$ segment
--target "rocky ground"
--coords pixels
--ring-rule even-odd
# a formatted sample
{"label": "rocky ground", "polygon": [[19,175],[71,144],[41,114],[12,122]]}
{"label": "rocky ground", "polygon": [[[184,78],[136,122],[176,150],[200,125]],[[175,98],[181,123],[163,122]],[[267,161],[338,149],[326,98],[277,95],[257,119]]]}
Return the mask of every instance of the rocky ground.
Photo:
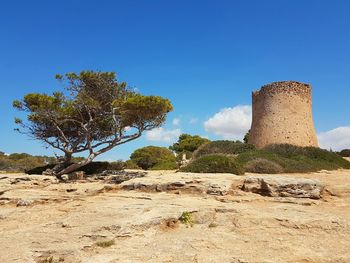
{"label": "rocky ground", "polygon": [[51,177],[20,174],[0,174],[0,262],[161,262],[267,262],[350,262],[350,170],[286,175],[275,175],[262,178],[256,175],[236,176],[229,174],[196,174],[165,172],[150,172],[146,174],[137,174],[139,178],[129,179],[136,174],[97,177],[84,180],[59,183]]}

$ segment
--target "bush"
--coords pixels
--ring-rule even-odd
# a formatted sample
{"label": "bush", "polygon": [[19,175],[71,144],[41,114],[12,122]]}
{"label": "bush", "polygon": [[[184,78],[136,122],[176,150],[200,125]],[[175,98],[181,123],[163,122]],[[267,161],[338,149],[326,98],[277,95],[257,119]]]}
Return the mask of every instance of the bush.
{"label": "bush", "polygon": [[244,174],[244,170],[242,166],[233,159],[235,158],[223,155],[216,154],[212,155],[206,155],[194,160],[186,166],[180,169],[185,172],[202,173],[231,173],[239,175],[240,174]]}
{"label": "bush", "polygon": [[256,158],[258,159],[254,159],[246,163],[245,167],[245,171],[248,172],[254,173],[271,174],[275,174],[282,173],[284,170],[282,166],[272,161],[262,158]]}
{"label": "bush", "polygon": [[179,137],[178,141],[168,148],[171,150],[177,153],[177,154],[186,153],[192,153],[202,145],[209,142],[209,140],[205,138],[201,137],[197,135],[181,134]]}
{"label": "bush", "polygon": [[125,169],[141,169],[136,163],[131,160],[127,160],[126,162],[125,160]]}
{"label": "bush", "polygon": [[178,167],[177,163],[173,162],[162,162],[160,163],[159,163],[155,165],[151,168],[149,169],[154,170],[174,170],[178,169]]}
{"label": "bush", "polygon": [[248,151],[238,155],[236,159],[237,162],[246,167],[247,163],[253,160],[261,158],[271,161],[281,166],[286,173],[313,172],[323,170],[333,170],[341,168],[350,169],[350,163],[337,154],[329,151],[314,147],[301,147],[284,144],[279,145],[271,145],[261,150],[256,150]]}
{"label": "bush", "polygon": [[216,141],[210,142],[201,146],[194,152],[193,157],[195,159],[205,155],[216,154],[227,154],[234,155],[253,150],[256,149],[254,145],[247,144],[237,141],[219,140],[221,141]]}
{"label": "bush", "polygon": [[345,149],[339,152],[339,154],[340,156],[345,157],[350,157],[350,149]]}
{"label": "bush", "polygon": [[152,146],[148,146],[146,147],[135,150],[130,157],[130,159],[140,167],[146,170],[151,168],[157,165],[157,164],[166,163],[173,163],[177,168],[176,159],[173,153],[168,149],[163,147]]}

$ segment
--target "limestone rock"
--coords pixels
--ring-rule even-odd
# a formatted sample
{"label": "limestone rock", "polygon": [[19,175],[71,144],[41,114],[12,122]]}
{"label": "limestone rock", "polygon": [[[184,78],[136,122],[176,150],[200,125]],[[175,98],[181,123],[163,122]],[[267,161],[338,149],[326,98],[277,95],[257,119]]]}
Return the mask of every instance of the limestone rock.
{"label": "limestone rock", "polygon": [[279,176],[248,176],[245,180],[243,185],[242,190],[249,192],[257,193],[265,196],[278,197],[288,197],[303,198],[320,199],[324,186],[317,180],[308,179],[304,178],[294,178]]}
{"label": "limestone rock", "polygon": [[18,201],[16,205],[19,206],[29,206],[34,202],[30,200],[25,200],[22,199],[18,200]]}
{"label": "limestone rock", "polygon": [[61,177],[62,180],[64,181],[68,181],[69,179],[69,175],[65,174],[64,173]]}
{"label": "limestone rock", "polygon": [[138,172],[140,171],[132,172],[122,171],[118,171],[118,173],[114,173],[114,175],[111,179],[110,182],[116,184],[120,184],[125,181],[131,180],[131,179],[144,177],[147,174],[144,172]]}
{"label": "limestone rock", "polygon": [[233,175],[229,174],[223,175],[224,178],[218,178],[217,176],[199,175],[183,173],[172,173],[165,175],[149,175],[142,177],[137,177],[127,181],[121,183],[121,189],[126,190],[138,190],[152,192],[166,192],[181,193],[204,194],[212,195],[221,196],[227,195],[231,188]]}

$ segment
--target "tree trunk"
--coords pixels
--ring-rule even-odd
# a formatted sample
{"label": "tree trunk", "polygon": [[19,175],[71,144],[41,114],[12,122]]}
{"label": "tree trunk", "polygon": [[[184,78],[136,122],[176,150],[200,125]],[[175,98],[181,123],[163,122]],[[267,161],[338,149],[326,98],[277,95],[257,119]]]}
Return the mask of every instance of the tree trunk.
{"label": "tree trunk", "polygon": [[58,163],[54,166],[52,170],[53,174],[53,175],[57,176],[60,172],[61,171],[65,169],[67,167],[71,165],[72,154],[70,153],[65,153],[65,156],[61,157],[58,158]]}
{"label": "tree trunk", "polygon": [[61,177],[61,175],[66,174],[68,174],[75,171],[80,168],[88,164],[89,163],[91,163],[96,156],[95,154],[91,154],[88,158],[84,160],[77,163],[71,163],[66,167],[65,167],[56,173],[56,176],[59,180]]}

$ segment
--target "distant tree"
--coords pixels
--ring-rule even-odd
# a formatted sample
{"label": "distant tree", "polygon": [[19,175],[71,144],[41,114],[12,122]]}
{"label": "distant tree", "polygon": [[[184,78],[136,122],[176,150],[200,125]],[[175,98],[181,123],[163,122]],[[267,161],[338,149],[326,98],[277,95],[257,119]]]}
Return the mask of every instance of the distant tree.
{"label": "distant tree", "polygon": [[177,154],[190,152],[191,153],[195,151],[197,149],[202,145],[206,143],[211,142],[208,139],[201,137],[197,135],[182,134],[181,136],[180,134],[178,141],[168,148],[171,150],[177,153]]}
{"label": "distant tree", "polygon": [[[130,89],[125,82],[118,82],[114,72],[105,72],[83,71],[78,74],[74,73],[68,73],[64,75],[56,75],[56,79],[65,84],[65,92],[55,92],[51,95],[35,93],[31,93],[24,96],[23,100],[17,100],[12,103],[14,107],[27,113],[26,121],[16,118],[15,122],[21,126],[18,130],[52,147],[62,151],[65,156],[58,158],[58,163],[51,173],[59,178],[62,174],[69,173],[91,162],[97,156],[119,145],[135,139],[141,136],[142,132],[161,126],[165,121],[167,113],[173,109],[170,101],[158,96],[143,96]],[[79,153],[88,151],[88,157],[76,163],[71,163],[73,154]]]}
{"label": "distant tree", "polygon": [[140,167],[146,170],[151,168],[157,165],[159,166],[161,165],[169,167],[169,164],[173,164],[172,167],[176,167],[176,159],[173,153],[168,149],[164,147],[151,146],[147,146],[136,150],[131,154],[130,159],[132,161]]}
{"label": "distant tree", "polygon": [[244,143],[248,144],[250,135],[250,129],[245,135],[243,139]]}

